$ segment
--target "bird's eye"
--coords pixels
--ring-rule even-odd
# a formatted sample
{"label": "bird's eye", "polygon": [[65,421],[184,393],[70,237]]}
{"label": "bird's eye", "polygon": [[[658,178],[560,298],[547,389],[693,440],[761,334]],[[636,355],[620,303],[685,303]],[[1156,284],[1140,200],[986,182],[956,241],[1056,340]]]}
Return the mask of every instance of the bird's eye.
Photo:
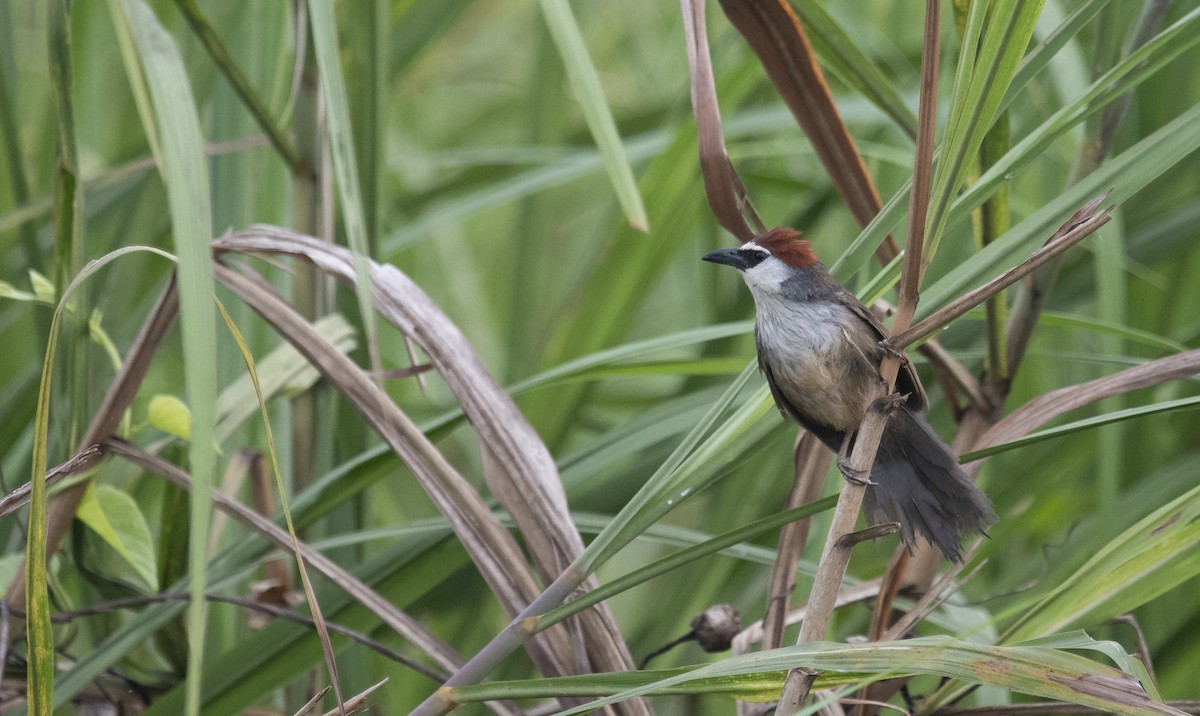
{"label": "bird's eye", "polygon": [[752,268],[756,266],[768,257],[768,253],[760,249],[741,249],[738,253],[743,260],[745,267],[743,270]]}

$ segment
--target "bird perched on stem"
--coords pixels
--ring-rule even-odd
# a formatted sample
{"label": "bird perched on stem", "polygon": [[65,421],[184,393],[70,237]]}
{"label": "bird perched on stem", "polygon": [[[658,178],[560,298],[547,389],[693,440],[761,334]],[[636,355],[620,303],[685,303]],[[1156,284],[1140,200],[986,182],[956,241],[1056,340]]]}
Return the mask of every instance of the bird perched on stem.
{"label": "bird perched on stem", "polygon": [[[721,249],[703,256],[704,260],[738,268],[750,289],[756,305],[756,340],[759,364],[779,408],[839,454],[838,464],[847,480],[863,485],[864,479],[848,465],[851,442],[882,380],[878,371],[881,360],[891,351],[883,324],[854,296],[835,281],[796,230],[775,228],[736,248]],[[865,511],[871,523],[900,522],[902,540],[911,547],[917,534],[937,546],[950,560],[960,561],[963,537],[982,532],[997,518],[989,500],[960,467],[953,451],[935,434],[920,412],[926,407],[926,395],[911,364],[905,361],[897,378],[896,391],[905,398],[888,418],[864,494]]]}

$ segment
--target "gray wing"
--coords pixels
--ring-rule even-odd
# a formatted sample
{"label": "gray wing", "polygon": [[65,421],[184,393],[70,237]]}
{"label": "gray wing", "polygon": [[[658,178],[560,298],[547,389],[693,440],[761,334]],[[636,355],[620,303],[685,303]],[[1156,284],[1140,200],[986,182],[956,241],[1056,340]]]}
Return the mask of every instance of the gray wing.
{"label": "gray wing", "polygon": [[[901,394],[909,394],[907,404],[916,411],[923,411],[927,406],[927,396],[913,365],[910,361],[905,361],[901,366],[897,375],[896,386],[896,391]],[[885,339],[889,333],[872,311],[847,290],[839,288],[835,293],[835,299],[867,323],[878,336],[879,340]],[[881,350],[877,359],[882,360],[883,355]]]}

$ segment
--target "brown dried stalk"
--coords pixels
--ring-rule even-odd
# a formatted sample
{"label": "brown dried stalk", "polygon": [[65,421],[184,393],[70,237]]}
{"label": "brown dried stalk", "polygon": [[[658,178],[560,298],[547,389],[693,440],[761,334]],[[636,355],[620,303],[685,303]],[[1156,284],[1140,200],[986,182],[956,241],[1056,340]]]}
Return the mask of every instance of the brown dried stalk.
{"label": "brown dried stalk", "polygon": [[[781,645],[790,596],[795,588],[795,568],[806,543],[811,521],[807,518],[783,526],[780,532],[778,554],[774,564],[763,625],[762,649],[773,649]],[[796,477],[787,504],[787,510],[818,499],[832,460],[832,453],[809,432],[801,430],[793,452],[793,472]]]}
{"label": "brown dried stalk", "polygon": [[715,217],[722,226],[741,241],[746,242],[766,229],[753,207],[726,150],[723,137],[720,114],[707,38],[704,0],[680,0],[684,25],[687,57],[691,82],[691,100],[697,127],[697,140],[702,174],[707,200]]}
{"label": "brown dried stalk", "polygon": [[[926,6],[916,156],[911,191],[907,240],[893,335],[908,329],[919,299],[919,288],[923,269],[922,252],[932,164],[939,40],[939,3],[935,0],[927,0]],[[832,614],[834,599],[844,578],[853,543],[843,544],[843,538],[852,531],[857,520],[866,486],[847,483],[843,485],[810,597],[810,612],[801,629],[798,644],[824,639]],[[887,400],[875,402],[864,418],[851,459],[853,467],[869,475],[888,415]],[[801,668],[789,672],[780,699],[778,713],[789,715],[801,709],[815,679],[816,671]],[[880,372],[889,393],[893,390],[900,363],[899,356],[888,355],[881,363]],[[893,395],[890,405],[896,405]]]}
{"label": "brown dried stalk", "polygon": [[[730,21],[744,37],[759,59],[780,95],[805,133],[835,188],[860,226],[866,226],[881,209],[881,201],[854,142],[840,116],[808,39],[786,0],[721,0],[721,6]],[[889,236],[875,252],[882,262],[890,261],[898,252],[894,239]]]}
{"label": "brown dried stalk", "polygon": [[[221,265],[216,265],[214,277],[263,316],[268,322],[342,392],[418,477],[432,499],[466,547],[485,580],[505,608],[515,612],[537,594],[537,588],[519,547],[479,495],[412,422],[379,388],[362,369],[322,338],[298,312],[277,296],[257,283]],[[543,673],[569,673],[572,652],[562,631],[530,645],[531,656]]]}

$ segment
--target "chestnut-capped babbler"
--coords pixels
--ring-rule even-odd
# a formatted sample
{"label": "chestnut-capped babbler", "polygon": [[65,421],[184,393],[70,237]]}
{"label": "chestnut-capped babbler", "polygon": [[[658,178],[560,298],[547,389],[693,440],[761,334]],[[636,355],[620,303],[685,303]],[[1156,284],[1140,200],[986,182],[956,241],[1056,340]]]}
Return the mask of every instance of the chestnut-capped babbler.
{"label": "chestnut-capped babbler", "polygon": [[[756,305],[756,340],[759,364],[779,408],[839,454],[839,465],[848,479],[858,481],[847,461],[850,439],[862,421],[881,379],[877,369],[888,350],[881,342],[887,335],[879,320],[851,293],[839,286],[796,230],[777,227],[736,248],[723,249],[704,255],[703,260],[737,267],[750,289]],[[901,537],[911,548],[916,534],[934,544],[951,560],[960,561],[962,539],[974,533],[983,533],[997,517],[989,500],[961,469],[954,453],[933,431],[920,413],[926,406],[926,395],[912,366],[905,361],[897,377],[896,392],[907,397],[888,418],[864,495],[865,512],[872,523],[899,522]]]}

